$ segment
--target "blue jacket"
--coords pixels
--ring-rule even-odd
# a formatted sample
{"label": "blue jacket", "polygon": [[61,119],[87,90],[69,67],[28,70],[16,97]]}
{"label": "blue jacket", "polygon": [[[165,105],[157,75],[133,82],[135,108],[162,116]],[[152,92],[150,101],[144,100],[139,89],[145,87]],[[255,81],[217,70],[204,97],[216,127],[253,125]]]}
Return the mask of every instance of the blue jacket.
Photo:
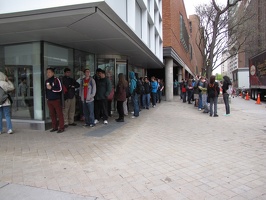
{"label": "blue jacket", "polygon": [[136,81],[137,81],[135,77],[135,74],[132,70],[130,73],[129,71],[130,85],[130,94],[133,94],[136,87]]}
{"label": "blue jacket", "polygon": [[152,93],[157,93],[158,83],[157,81],[151,81],[152,92],[151,90]]}

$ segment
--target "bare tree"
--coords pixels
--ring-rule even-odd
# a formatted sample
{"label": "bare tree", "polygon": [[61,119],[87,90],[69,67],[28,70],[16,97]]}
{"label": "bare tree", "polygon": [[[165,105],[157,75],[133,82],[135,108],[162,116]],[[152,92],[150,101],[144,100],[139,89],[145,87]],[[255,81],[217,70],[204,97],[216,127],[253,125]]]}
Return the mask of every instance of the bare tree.
{"label": "bare tree", "polygon": [[244,22],[252,18],[252,14],[244,12],[240,14],[233,16],[237,7],[238,2],[241,2],[243,0],[227,0],[227,5],[218,5],[216,0],[211,0],[210,4],[205,4],[197,6],[196,9],[197,14],[200,18],[200,25],[199,30],[201,34],[201,40],[197,44],[199,48],[204,59],[203,67],[204,66],[206,67],[202,70],[206,73],[207,78],[211,76],[213,70],[215,69],[225,62],[226,60],[221,61],[222,54],[225,50],[229,50],[230,54],[229,58],[236,55],[240,51],[242,46],[246,43],[249,34],[245,29]]}

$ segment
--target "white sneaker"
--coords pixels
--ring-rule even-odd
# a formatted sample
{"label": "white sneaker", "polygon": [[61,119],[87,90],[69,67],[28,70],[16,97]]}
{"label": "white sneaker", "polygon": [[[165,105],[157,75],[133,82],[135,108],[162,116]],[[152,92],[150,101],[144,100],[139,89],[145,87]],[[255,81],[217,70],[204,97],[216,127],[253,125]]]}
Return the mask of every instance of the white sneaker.
{"label": "white sneaker", "polygon": [[98,124],[100,122],[96,119],[95,118],[94,124]]}
{"label": "white sneaker", "polygon": [[133,112],[130,113],[133,114],[134,114],[134,110]]}
{"label": "white sneaker", "polygon": [[10,128],[7,133],[9,134],[13,134],[13,132]]}
{"label": "white sneaker", "polygon": [[104,120],[104,124],[108,124],[108,121],[106,120]]}

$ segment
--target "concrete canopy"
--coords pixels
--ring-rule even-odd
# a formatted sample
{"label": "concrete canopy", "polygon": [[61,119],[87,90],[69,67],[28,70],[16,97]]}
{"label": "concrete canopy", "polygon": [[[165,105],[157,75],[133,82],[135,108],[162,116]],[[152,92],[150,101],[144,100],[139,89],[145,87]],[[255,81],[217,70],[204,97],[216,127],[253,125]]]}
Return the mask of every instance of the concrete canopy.
{"label": "concrete canopy", "polygon": [[147,68],[160,68],[164,67],[163,63],[159,60],[145,44],[135,34],[117,15],[104,1],[100,3],[96,3],[82,4],[70,6],[52,8],[7,14],[0,14],[0,45],[4,45],[21,43],[39,41],[45,41],[80,50],[101,55],[118,55],[126,57],[131,65]]}

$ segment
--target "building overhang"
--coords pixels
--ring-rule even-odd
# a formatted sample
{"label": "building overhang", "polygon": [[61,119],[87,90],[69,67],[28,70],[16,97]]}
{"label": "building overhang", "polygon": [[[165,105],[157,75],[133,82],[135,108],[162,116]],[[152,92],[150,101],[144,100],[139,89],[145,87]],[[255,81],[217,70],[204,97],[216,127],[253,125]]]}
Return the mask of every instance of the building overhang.
{"label": "building overhang", "polygon": [[166,58],[168,57],[169,59],[169,57],[173,59],[175,64],[176,63],[177,63],[192,75],[195,76],[195,74],[193,74],[189,68],[182,59],[176,52],[172,47],[164,47],[163,50],[163,57]]}
{"label": "building overhang", "polygon": [[129,64],[140,67],[149,68],[163,68],[164,64],[131,29],[105,2],[94,3],[82,4],[60,7],[37,10],[22,12],[7,14],[0,14],[0,45],[6,45],[29,42],[41,41],[45,41],[68,47],[77,49],[99,55],[119,55],[127,58],[129,63]]}

